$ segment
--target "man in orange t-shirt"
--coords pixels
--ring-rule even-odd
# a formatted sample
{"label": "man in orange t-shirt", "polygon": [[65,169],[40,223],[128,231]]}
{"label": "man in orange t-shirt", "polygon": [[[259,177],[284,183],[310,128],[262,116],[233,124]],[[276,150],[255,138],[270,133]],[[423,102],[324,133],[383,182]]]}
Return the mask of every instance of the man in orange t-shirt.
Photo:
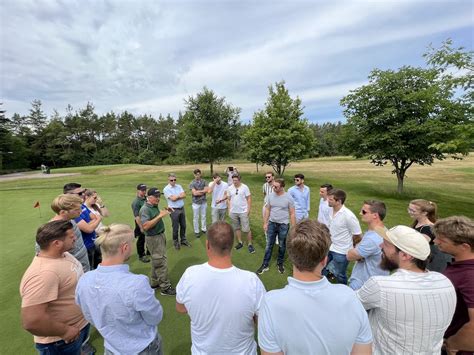
{"label": "man in orange t-shirt", "polygon": [[87,338],[89,331],[89,326],[80,309],[75,303],[75,291],[77,283],[83,272],[80,262],[71,255],[67,251],[73,248],[76,239],[71,222],[64,220],[48,222],[37,230],[36,240],[41,249],[35,257],[23,276],[20,286],[20,293],[22,298],[21,315],[23,328],[33,334],[36,347],[40,354],[80,354],[82,344]]}

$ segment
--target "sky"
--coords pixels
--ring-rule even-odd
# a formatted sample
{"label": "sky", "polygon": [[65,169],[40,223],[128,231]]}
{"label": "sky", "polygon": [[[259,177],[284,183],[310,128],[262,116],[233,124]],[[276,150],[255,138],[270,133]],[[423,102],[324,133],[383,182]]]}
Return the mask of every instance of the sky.
{"label": "sky", "polygon": [[445,39],[452,38],[454,45],[473,50],[474,0],[369,0],[359,1],[251,0],[164,1],[142,0],[69,0],[57,1],[35,0],[0,0],[0,101],[9,118],[15,113],[27,114],[34,99],[41,100],[46,114],[50,116],[55,108],[63,116],[69,103],[77,111],[92,101],[98,114],[128,111],[134,114],[171,115],[176,118],[179,111],[185,112],[185,99],[207,87],[234,106],[241,107],[241,122],[249,122],[256,111],[264,108],[268,95],[268,86],[284,80],[291,96],[301,98],[306,119],[315,123],[345,121],[339,101],[350,91],[365,84],[372,69],[397,69],[404,65],[425,66],[423,55],[430,44],[438,48]]}

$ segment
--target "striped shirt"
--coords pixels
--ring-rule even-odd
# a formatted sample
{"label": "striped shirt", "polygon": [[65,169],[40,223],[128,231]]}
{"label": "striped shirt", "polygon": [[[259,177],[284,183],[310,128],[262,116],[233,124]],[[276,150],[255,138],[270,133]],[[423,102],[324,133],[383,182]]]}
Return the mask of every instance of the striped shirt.
{"label": "striped shirt", "polygon": [[273,185],[268,183],[264,183],[262,187],[262,191],[264,194],[264,205],[268,204],[267,203],[268,196],[273,192]]}
{"label": "striped shirt", "polygon": [[456,294],[452,283],[442,274],[435,272],[416,273],[406,270],[400,269],[390,276],[375,276],[369,279],[356,294],[366,310],[370,310],[369,317],[374,339],[373,346],[373,354],[440,354],[444,333],[450,323],[454,313],[456,302]]}

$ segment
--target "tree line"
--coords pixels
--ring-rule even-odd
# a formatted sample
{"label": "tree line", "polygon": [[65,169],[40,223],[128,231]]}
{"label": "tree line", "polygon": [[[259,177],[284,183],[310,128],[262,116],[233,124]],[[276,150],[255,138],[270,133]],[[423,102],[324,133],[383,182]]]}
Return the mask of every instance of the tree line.
{"label": "tree line", "polygon": [[474,73],[473,52],[460,47],[453,48],[451,40],[446,40],[438,50],[430,46],[425,55],[427,68],[404,66],[396,70],[374,69],[369,75],[367,84],[351,91],[340,100],[347,122],[312,124],[304,116],[302,101],[297,97],[292,98],[283,80],[269,86],[267,99],[262,109],[256,111],[250,123],[240,122],[240,109],[205,87],[201,92],[184,100],[184,113],[179,112],[178,117],[141,115],[135,116],[128,112],[97,115],[92,104],[75,111],[69,105],[63,118],[57,111],[48,120],[41,108],[41,101],[35,99],[27,117],[16,114],[6,118],[5,110],[0,110],[0,169],[38,168],[41,164],[57,167],[126,163],[153,164],[209,163],[212,174],[214,163],[235,157],[248,159],[258,165],[270,165],[278,175],[282,175],[290,162],[312,157],[352,154],[357,157],[367,157],[377,166],[390,164],[398,182],[397,190],[401,194],[407,170],[414,164],[427,165],[450,156],[459,159],[474,148]]}

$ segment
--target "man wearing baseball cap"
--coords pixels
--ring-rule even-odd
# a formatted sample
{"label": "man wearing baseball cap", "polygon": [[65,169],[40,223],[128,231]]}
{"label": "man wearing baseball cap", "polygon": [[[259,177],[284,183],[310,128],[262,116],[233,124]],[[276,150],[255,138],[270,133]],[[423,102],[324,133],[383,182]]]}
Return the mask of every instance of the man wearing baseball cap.
{"label": "man wearing baseball cap", "polygon": [[456,304],[456,294],[452,283],[442,274],[426,270],[430,254],[430,248],[428,240],[420,233],[409,227],[399,225],[388,230],[380,229],[376,232],[383,237],[381,267],[386,270],[395,272],[390,276],[372,276],[356,293],[366,310],[369,310],[369,319],[374,337],[373,354],[397,353],[439,354],[443,343],[443,336],[453,316]]}
{"label": "man wearing baseball cap", "polygon": [[131,205],[134,217],[135,223],[134,235],[137,240],[136,244],[137,252],[140,261],[146,263],[151,262],[149,258],[145,253],[145,236],[139,214],[140,210],[146,201],[146,194],[147,186],[144,184],[138,184],[136,190],[137,188],[136,196]]}

